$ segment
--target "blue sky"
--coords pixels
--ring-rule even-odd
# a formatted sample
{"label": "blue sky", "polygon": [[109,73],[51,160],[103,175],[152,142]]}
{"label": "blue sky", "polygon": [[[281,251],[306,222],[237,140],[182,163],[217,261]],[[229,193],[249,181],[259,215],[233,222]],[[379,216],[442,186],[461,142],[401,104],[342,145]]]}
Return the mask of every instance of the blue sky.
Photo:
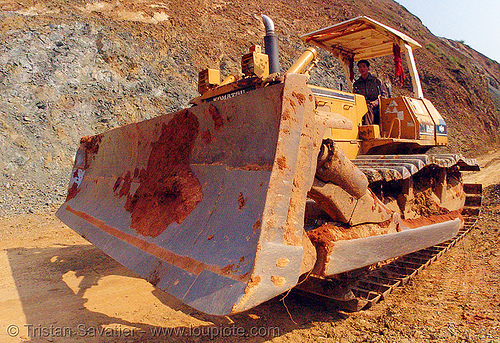
{"label": "blue sky", "polygon": [[500,63],[500,0],[395,0],[410,12],[418,17],[422,22],[434,35],[456,40],[462,40],[466,44],[490,58],[495,60]]}

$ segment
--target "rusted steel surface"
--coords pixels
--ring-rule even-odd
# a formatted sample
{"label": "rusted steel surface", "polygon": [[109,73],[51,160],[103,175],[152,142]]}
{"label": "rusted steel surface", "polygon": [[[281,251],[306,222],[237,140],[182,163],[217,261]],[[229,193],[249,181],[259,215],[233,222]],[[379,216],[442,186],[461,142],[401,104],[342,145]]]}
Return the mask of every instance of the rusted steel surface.
{"label": "rusted steel surface", "polygon": [[390,181],[402,179],[405,179],[411,176],[406,169],[402,170],[403,174],[399,171],[395,169],[382,167],[362,167],[362,166],[358,168],[360,168],[367,177],[369,183],[373,183],[379,181]]}
{"label": "rusted steel surface", "polygon": [[317,179],[315,179],[312,187],[308,194],[310,198],[314,200],[320,207],[324,211],[328,214],[330,220],[336,221],[344,223],[348,223],[355,208],[358,200],[343,189],[341,187],[331,183],[325,183]]}
{"label": "rusted steel surface", "polygon": [[391,233],[349,240],[338,241],[334,243],[329,252],[328,261],[324,270],[325,275],[335,275],[347,271],[359,268],[392,258],[400,256],[426,248],[445,241],[452,238],[457,234],[461,224],[460,218],[450,221],[418,227],[418,228],[403,230],[396,233]]}
{"label": "rusted steel surface", "polygon": [[352,226],[364,223],[379,223],[391,219],[392,211],[388,208],[375,196],[371,190],[367,189],[362,197],[357,199],[341,187],[331,183],[325,183],[315,178],[312,188],[307,195],[316,202],[329,216],[331,220],[346,223]]}
{"label": "rusted steel surface", "polygon": [[330,139],[326,139],[323,143],[321,147],[317,162],[316,177],[323,182],[330,182],[339,186],[357,199],[358,199],[365,195],[368,187],[368,180],[361,170],[347,158],[341,148],[336,145],[334,141]]}
{"label": "rusted steel surface", "polygon": [[425,167],[432,165],[444,168],[449,168],[456,165],[462,170],[469,171],[478,171],[479,167],[475,159],[469,159],[464,157],[460,154],[441,154],[429,155],[425,154],[423,155],[362,155],[353,160],[353,164],[363,171],[370,182],[374,182],[383,180],[387,182],[400,179],[404,179],[415,174]]}
{"label": "rusted steel surface", "polygon": [[254,265],[254,272],[242,298],[233,308],[233,312],[239,312],[253,307],[295,286],[301,274],[312,269],[315,261],[315,252],[303,229],[305,204],[308,191],[312,185],[316,168],[316,160],[325,128],[321,122],[316,121],[314,97],[308,87],[303,76],[291,74],[286,76],[282,104],[282,119],[280,125],[280,135],[276,148],[276,156],[263,213],[262,232],[256,248],[257,252]]}
{"label": "rusted steel surface", "polygon": [[317,157],[324,129],[316,120],[314,112],[314,98],[302,75],[288,75],[283,83],[263,88],[225,100],[212,102],[115,129],[100,135],[83,139],[78,152],[69,187],[68,198],[56,214],[60,219],[106,253],[150,282],[191,306],[206,313],[222,315],[246,310],[287,290],[296,284],[300,274],[312,268],[315,258],[314,250],[303,229],[306,194],[313,182]]}

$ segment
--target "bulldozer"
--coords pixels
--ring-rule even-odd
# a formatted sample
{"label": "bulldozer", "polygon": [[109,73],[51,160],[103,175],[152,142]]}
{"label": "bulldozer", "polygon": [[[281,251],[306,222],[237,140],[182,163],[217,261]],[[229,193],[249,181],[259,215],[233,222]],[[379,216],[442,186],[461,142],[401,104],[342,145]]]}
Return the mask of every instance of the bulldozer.
{"label": "bulldozer", "polygon": [[[431,102],[424,97],[412,51],[421,45],[405,34],[365,16],[358,17],[299,37],[310,46],[286,72],[281,71],[274,23],[269,17],[262,15],[266,33],[263,47],[254,44],[241,59],[242,71],[222,79],[218,69],[205,69],[199,73],[198,89],[200,94],[187,108],[81,139],[71,175],[66,199],[56,214],[63,222],[107,254],[157,287],[197,310],[214,315],[228,315],[248,310],[293,288],[310,295],[334,299],[342,298],[329,286],[353,271],[368,270],[392,260],[441,244],[455,237],[464,225],[463,210],[466,203],[466,190],[460,172],[480,170],[476,161],[457,154],[428,154],[428,149],[447,144],[447,124]],[[318,62],[318,48],[326,50],[343,64],[351,87],[352,66],[355,61],[393,55],[399,50],[405,55],[415,95],[380,99],[380,124],[362,125],[362,119],[368,109],[365,98],[351,92],[308,84],[311,73]]]}

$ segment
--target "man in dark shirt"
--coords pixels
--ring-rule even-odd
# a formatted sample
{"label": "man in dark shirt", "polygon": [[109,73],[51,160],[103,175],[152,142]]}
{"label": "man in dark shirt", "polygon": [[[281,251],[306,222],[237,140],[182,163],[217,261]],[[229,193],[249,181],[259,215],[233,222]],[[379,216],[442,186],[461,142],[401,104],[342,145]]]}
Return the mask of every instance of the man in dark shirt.
{"label": "man in dark shirt", "polygon": [[369,73],[370,63],[366,60],[360,60],[358,63],[358,69],[361,75],[353,84],[353,89],[354,93],[365,95],[368,111],[363,118],[363,125],[380,124],[379,97],[384,98],[388,98],[388,93],[386,88],[379,79]]}

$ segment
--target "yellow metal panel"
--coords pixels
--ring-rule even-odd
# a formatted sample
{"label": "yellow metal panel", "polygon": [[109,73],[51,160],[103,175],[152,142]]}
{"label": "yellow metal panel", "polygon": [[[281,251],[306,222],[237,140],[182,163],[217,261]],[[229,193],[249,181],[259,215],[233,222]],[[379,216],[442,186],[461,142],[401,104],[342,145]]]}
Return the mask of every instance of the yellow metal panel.
{"label": "yellow metal panel", "polygon": [[359,144],[358,129],[361,123],[362,118],[367,111],[365,98],[361,95],[315,86],[310,86],[316,99],[317,110],[324,112],[330,112],[339,114],[350,120],[354,125],[353,130],[339,129],[327,129],[325,133],[324,139],[330,138],[338,144],[349,158],[355,158],[359,150]]}
{"label": "yellow metal panel", "polygon": [[447,135],[447,127],[446,123],[441,115],[438,111],[430,101],[426,99],[422,99],[423,103],[425,106],[435,124],[435,135],[437,145],[443,145],[447,144],[448,140]]}
{"label": "yellow metal panel", "polygon": [[209,68],[203,70],[199,72],[199,75],[198,90],[201,95],[210,89],[220,84],[220,71],[215,69],[211,69]]}
{"label": "yellow metal panel", "polygon": [[380,115],[381,119],[381,136],[383,137],[401,139],[418,139],[418,123],[416,119],[409,110],[407,105],[402,96],[397,98],[381,99]]}
{"label": "yellow metal panel", "polygon": [[437,136],[436,139],[436,144],[439,145],[446,145],[448,143],[448,139],[447,136]]}
{"label": "yellow metal panel", "polygon": [[367,140],[381,138],[380,133],[380,126],[378,125],[364,125],[359,127],[359,135],[360,139],[365,140]]}
{"label": "yellow metal panel", "polygon": [[418,140],[427,142],[424,144],[429,144],[433,145],[435,142],[435,125],[429,112],[424,104],[422,99],[417,99],[406,97],[403,98],[408,105],[409,110],[413,113],[417,120],[418,124],[419,133]]}
{"label": "yellow metal panel", "polygon": [[357,128],[358,121],[355,103],[348,103],[338,100],[330,103],[330,107],[332,112],[338,113],[344,116],[353,122],[356,126],[353,130],[344,130],[334,129],[330,130],[332,136],[327,138],[338,139],[357,139],[358,133],[358,126]]}
{"label": "yellow metal panel", "polygon": [[269,62],[268,55],[257,52],[251,52],[251,53],[244,55],[241,62],[242,68],[242,72],[247,76],[255,75],[262,78],[266,78],[269,74]]}
{"label": "yellow metal panel", "polygon": [[360,143],[358,141],[354,140],[352,141],[336,141],[336,145],[340,146],[342,149],[347,158],[351,159],[355,159],[358,155],[360,147]]}

